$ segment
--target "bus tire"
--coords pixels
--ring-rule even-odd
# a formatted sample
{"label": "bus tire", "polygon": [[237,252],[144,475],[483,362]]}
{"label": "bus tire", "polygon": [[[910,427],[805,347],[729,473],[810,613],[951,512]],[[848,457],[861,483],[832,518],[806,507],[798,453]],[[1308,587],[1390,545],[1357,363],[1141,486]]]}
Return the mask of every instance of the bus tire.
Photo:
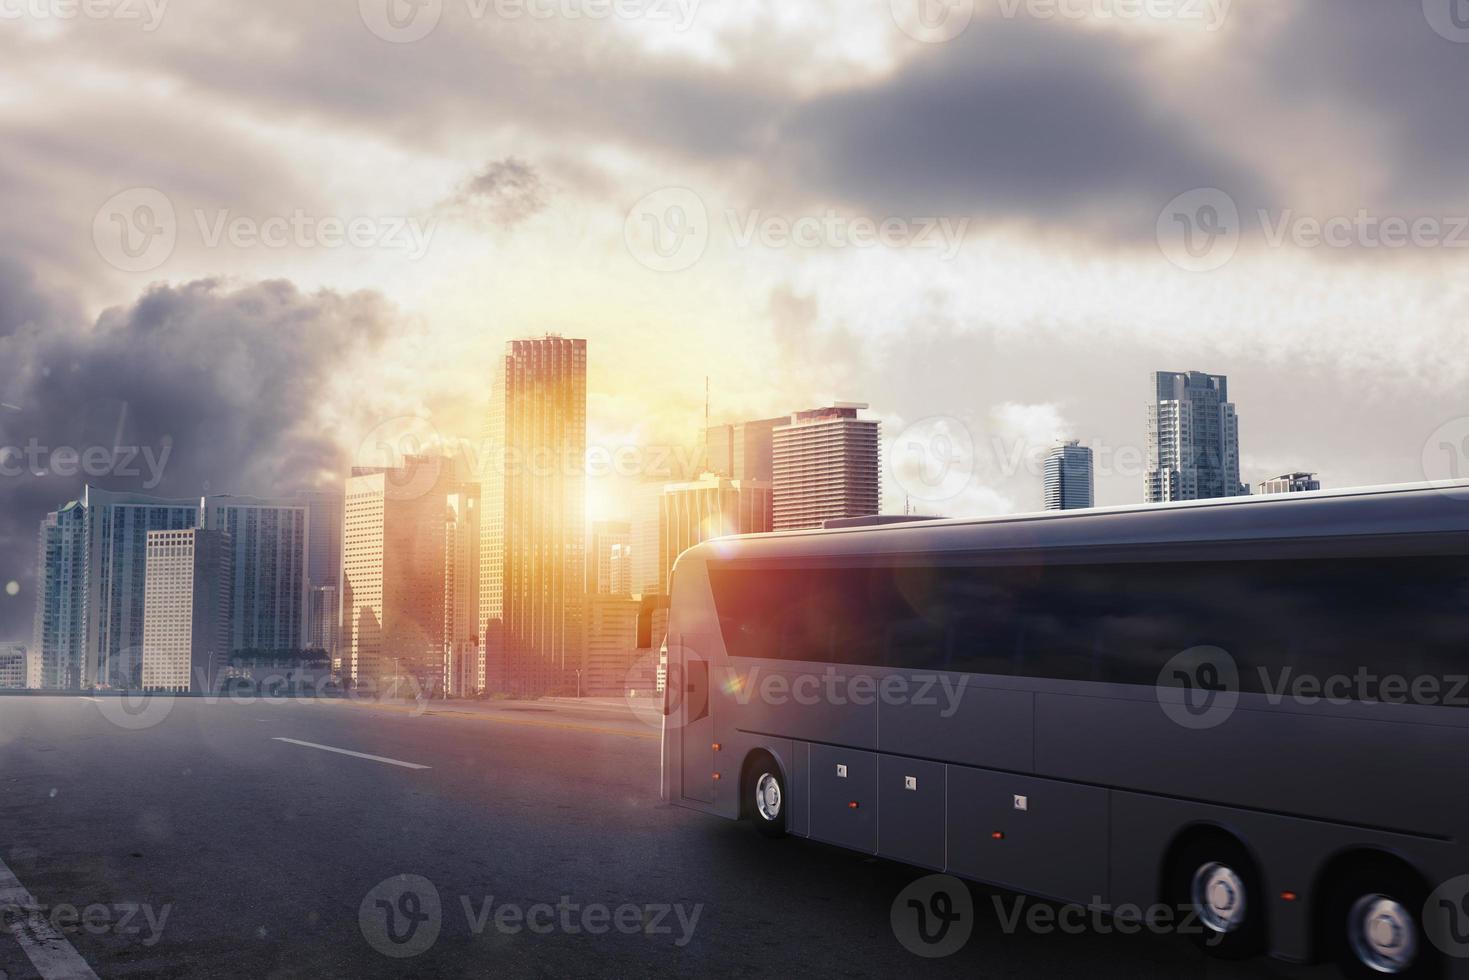
{"label": "bus tire", "polygon": [[1258,872],[1247,850],[1236,838],[1221,832],[1196,836],[1186,842],[1175,855],[1170,865],[1169,901],[1186,913],[1185,921],[1190,939],[1207,954],[1216,958],[1234,960],[1249,958],[1263,953],[1266,947],[1265,906]]}
{"label": "bus tire", "polygon": [[750,821],[757,831],[770,839],[786,836],[789,801],[784,777],[779,766],[772,757],[762,752],[753,757],[748,765],[744,791],[745,805]]}
{"label": "bus tire", "polygon": [[1351,979],[1391,977],[1415,979],[1441,976],[1442,965],[1438,953],[1424,932],[1422,916],[1429,891],[1413,873],[1392,858],[1374,857],[1356,863],[1336,882],[1325,899],[1324,925],[1328,954],[1344,976]]}

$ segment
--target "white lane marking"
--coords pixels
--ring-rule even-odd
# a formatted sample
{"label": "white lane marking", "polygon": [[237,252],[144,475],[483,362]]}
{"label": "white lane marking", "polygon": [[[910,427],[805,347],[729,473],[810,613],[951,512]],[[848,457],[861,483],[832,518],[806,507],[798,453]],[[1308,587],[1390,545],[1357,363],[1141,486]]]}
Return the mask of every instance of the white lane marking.
{"label": "white lane marking", "polygon": [[94,702],[94,703],[100,701],[97,698],[88,696],[82,696],[81,699],[82,700]]}
{"label": "white lane marking", "polygon": [[274,737],[274,740],[317,749],[344,755],[393,765],[416,770],[425,770],[433,767],[354,751],[285,737]]}
{"label": "white lane marking", "polygon": [[0,915],[43,980],[97,980],[97,976],[66,938],[52,926],[43,908],[4,864],[0,862]]}

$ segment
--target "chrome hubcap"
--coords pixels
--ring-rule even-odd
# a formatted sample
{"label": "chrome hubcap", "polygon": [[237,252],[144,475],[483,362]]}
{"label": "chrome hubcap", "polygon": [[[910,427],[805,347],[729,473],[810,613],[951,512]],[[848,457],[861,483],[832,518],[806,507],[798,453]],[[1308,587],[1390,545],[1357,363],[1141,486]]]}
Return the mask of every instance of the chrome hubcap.
{"label": "chrome hubcap", "polygon": [[1348,930],[1353,952],[1363,964],[1376,971],[1388,974],[1399,973],[1411,964],[1416,955],[1417,940],[1415,922],[1410,912],[1398,902],[1386,896],[1375,894],[1362,897],[1353,906],[1349,914]]}
{"label": "chrome hubcap", "polygon": [[757,812],[765,821],[776,821],[780,815],[782,800],[779,782],[773,774],[765,773],[758,778],[755,791]]}
{"label": "chrome hubcap", "polygon": [[1216,933],[1229,933],[1238,928],[1244,920],[1246,909],[1245,891],[1242,880],[1237,873],[1226,865],[1216,862],[1201,866],[1194,874],[1192,884],[1192,897],[1193,903],[1205,925]]}

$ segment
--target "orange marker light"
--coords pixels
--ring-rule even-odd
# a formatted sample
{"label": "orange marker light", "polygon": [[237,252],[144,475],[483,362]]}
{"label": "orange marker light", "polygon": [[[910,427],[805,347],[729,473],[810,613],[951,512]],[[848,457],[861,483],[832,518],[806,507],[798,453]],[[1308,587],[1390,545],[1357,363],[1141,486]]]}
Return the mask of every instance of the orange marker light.
{"label": "orange marker light", "polygon": [[720,751],[722,747],[720,743],[712,743],[712,751]]}
{"label": "orange marker light", "polygon": [[851,801],[849,804],[849,808],[854,810],[859,808],[859,803],[856,801]]}
{"label": "orange marker light", "polygon": [[1298,897],[1297,893],[1288,890],[1281,892],[1280,898],[1284,901],[1291,902],[1296,901]]}
{"label": "orange marker light", "polygon": [[711,777],[716,781],[721,780],[721,774],[718,772],[714,772]]}
{"label": "orange marker light", "polygon": [[993,840],[1003,840],[1005,836],[1003,832],[999,831],[996,831],[991,834]]}

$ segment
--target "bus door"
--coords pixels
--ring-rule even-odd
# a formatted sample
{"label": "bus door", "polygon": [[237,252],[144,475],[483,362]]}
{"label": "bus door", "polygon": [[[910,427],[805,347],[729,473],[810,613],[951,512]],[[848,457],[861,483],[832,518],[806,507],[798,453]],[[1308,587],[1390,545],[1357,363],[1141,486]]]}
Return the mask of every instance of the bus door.
{"label": "bus door", "polygon": [[706,803],[713,803],[713,749],[714,731],[711,713],[710,682],[710,664],[704,652],[711,648],[708,637],[683,635],[677,645],[678,681],[680,685],[679,699],[674,717],[679,726],[681,766],[681,791],[683,798]]}

